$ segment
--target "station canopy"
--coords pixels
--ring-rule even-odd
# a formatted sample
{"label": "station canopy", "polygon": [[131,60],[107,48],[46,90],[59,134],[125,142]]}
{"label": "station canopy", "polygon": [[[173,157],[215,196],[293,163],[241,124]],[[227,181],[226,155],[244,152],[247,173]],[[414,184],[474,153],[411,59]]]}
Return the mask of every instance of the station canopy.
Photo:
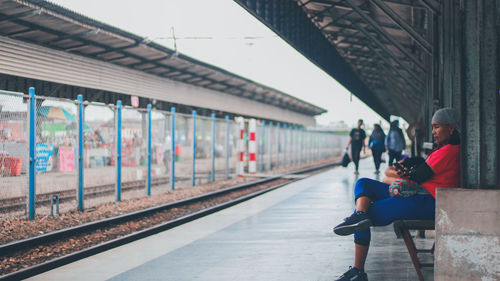
{"label": "station canopy", "polygon": [[0,35],[10,38],[35,44],[57,50],[68,52],[144,72],[162,77],[248,99],[311,116],[318,115],[326,112],[326,110],[272,88],[266,86],[234,74],[209,64],[199,61],[142,37],[130,33],[115,27],[96,21],[55,4],[46,1],[36,0],[0,0]]}
{"label": "station canopy", "polygon": [[432,36],[432,17],[438,13],[439,5],[435,0],[275,0],[268,1],[258,0],[235,0],[243,7],[268,26],[306,57],[325,71],[384,118],[389,120],[390,115],[398,115],[410,121],[421,117],[421,109],[425,104],[425,94],[429,75],[433,75],[431,61],[433,51]]}

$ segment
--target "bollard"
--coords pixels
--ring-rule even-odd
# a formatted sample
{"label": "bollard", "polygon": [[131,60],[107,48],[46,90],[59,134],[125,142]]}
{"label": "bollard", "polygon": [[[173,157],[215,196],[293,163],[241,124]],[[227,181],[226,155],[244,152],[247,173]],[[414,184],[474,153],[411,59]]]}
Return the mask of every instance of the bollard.
{"label": "bollard", "polygon": [[59,198],[58,194],[53,194],[51,195],[50,204],[50,216],[53,216],[53,209],[54,199],[56,203],[56,215],[59,215]]}

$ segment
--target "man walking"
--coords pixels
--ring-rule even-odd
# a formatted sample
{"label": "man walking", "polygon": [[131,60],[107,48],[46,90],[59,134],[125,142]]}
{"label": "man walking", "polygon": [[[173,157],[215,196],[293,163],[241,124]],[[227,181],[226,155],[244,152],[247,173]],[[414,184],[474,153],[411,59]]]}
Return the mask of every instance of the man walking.
{"label": "man walking", "polygon": [[347,150],[351,144],[351,153],[352,161],[354,162],[355,166],[355,172],[353,172],[357,175],[359,174],[358,169],[359,167],[360,153],[363,148],[363,152],[365,152],[365,142],[366,134],[364,130],[360,128],[363,124],[363,120],[359,118],[357,128],[352,129],[350,133],[350,139],[346,147]]}

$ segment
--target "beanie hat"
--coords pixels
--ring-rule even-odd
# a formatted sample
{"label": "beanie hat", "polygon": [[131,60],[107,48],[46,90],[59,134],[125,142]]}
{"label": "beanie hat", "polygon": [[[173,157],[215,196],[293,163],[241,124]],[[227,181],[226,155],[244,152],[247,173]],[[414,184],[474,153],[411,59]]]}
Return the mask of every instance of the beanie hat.
{"label": "beanie hat", "polygon": [[456,129],[460,132],[460,123],[458,113],[455,109],[451,108],[444,108],[437,110],[434,114],[431,121],[431,124],[454,124]]}

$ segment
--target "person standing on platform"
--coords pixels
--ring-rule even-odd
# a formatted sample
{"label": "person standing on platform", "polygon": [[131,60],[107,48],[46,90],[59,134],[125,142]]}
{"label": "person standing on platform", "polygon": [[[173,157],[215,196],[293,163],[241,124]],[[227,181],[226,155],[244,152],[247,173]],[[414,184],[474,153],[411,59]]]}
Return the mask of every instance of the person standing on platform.
{"label": "person standing on platform", "polygon": [[386,136],[381,127],[379,124],[374,124],[374,129],[369,139],[369,141],[368,146],[371,148],[374,162],[375,166],[375,173],[378,174],[381,172],[379,170],[380,166],[382,153],[385,152],[385,146],[384,144]]}
{"label": "person standing on platform", "polygon": [[399,120],[395,120],[391,122],[390,129],[385,139],[386,150],[388,150],[389,158],[388,166],[392,166],[394,159],[396,163],[401,160],[402,156],[402,152],[406,145],[405,139],[402,131],[399,127]]}
{"label": "person standing on platform", "polygon": [[351,145],[351,158],[355,165],[355,172],[353,172],[357,175],[359,174],[358,169],[359,168],[360,154],[360,153],[363,148],[363,154],[365,151],[365,142],[366,134],[364,130],[360,128],[363,124],[363,120],[359,118],[357,128],[352,129],[350,133],[350,139],[346,147],[346,151]]}

